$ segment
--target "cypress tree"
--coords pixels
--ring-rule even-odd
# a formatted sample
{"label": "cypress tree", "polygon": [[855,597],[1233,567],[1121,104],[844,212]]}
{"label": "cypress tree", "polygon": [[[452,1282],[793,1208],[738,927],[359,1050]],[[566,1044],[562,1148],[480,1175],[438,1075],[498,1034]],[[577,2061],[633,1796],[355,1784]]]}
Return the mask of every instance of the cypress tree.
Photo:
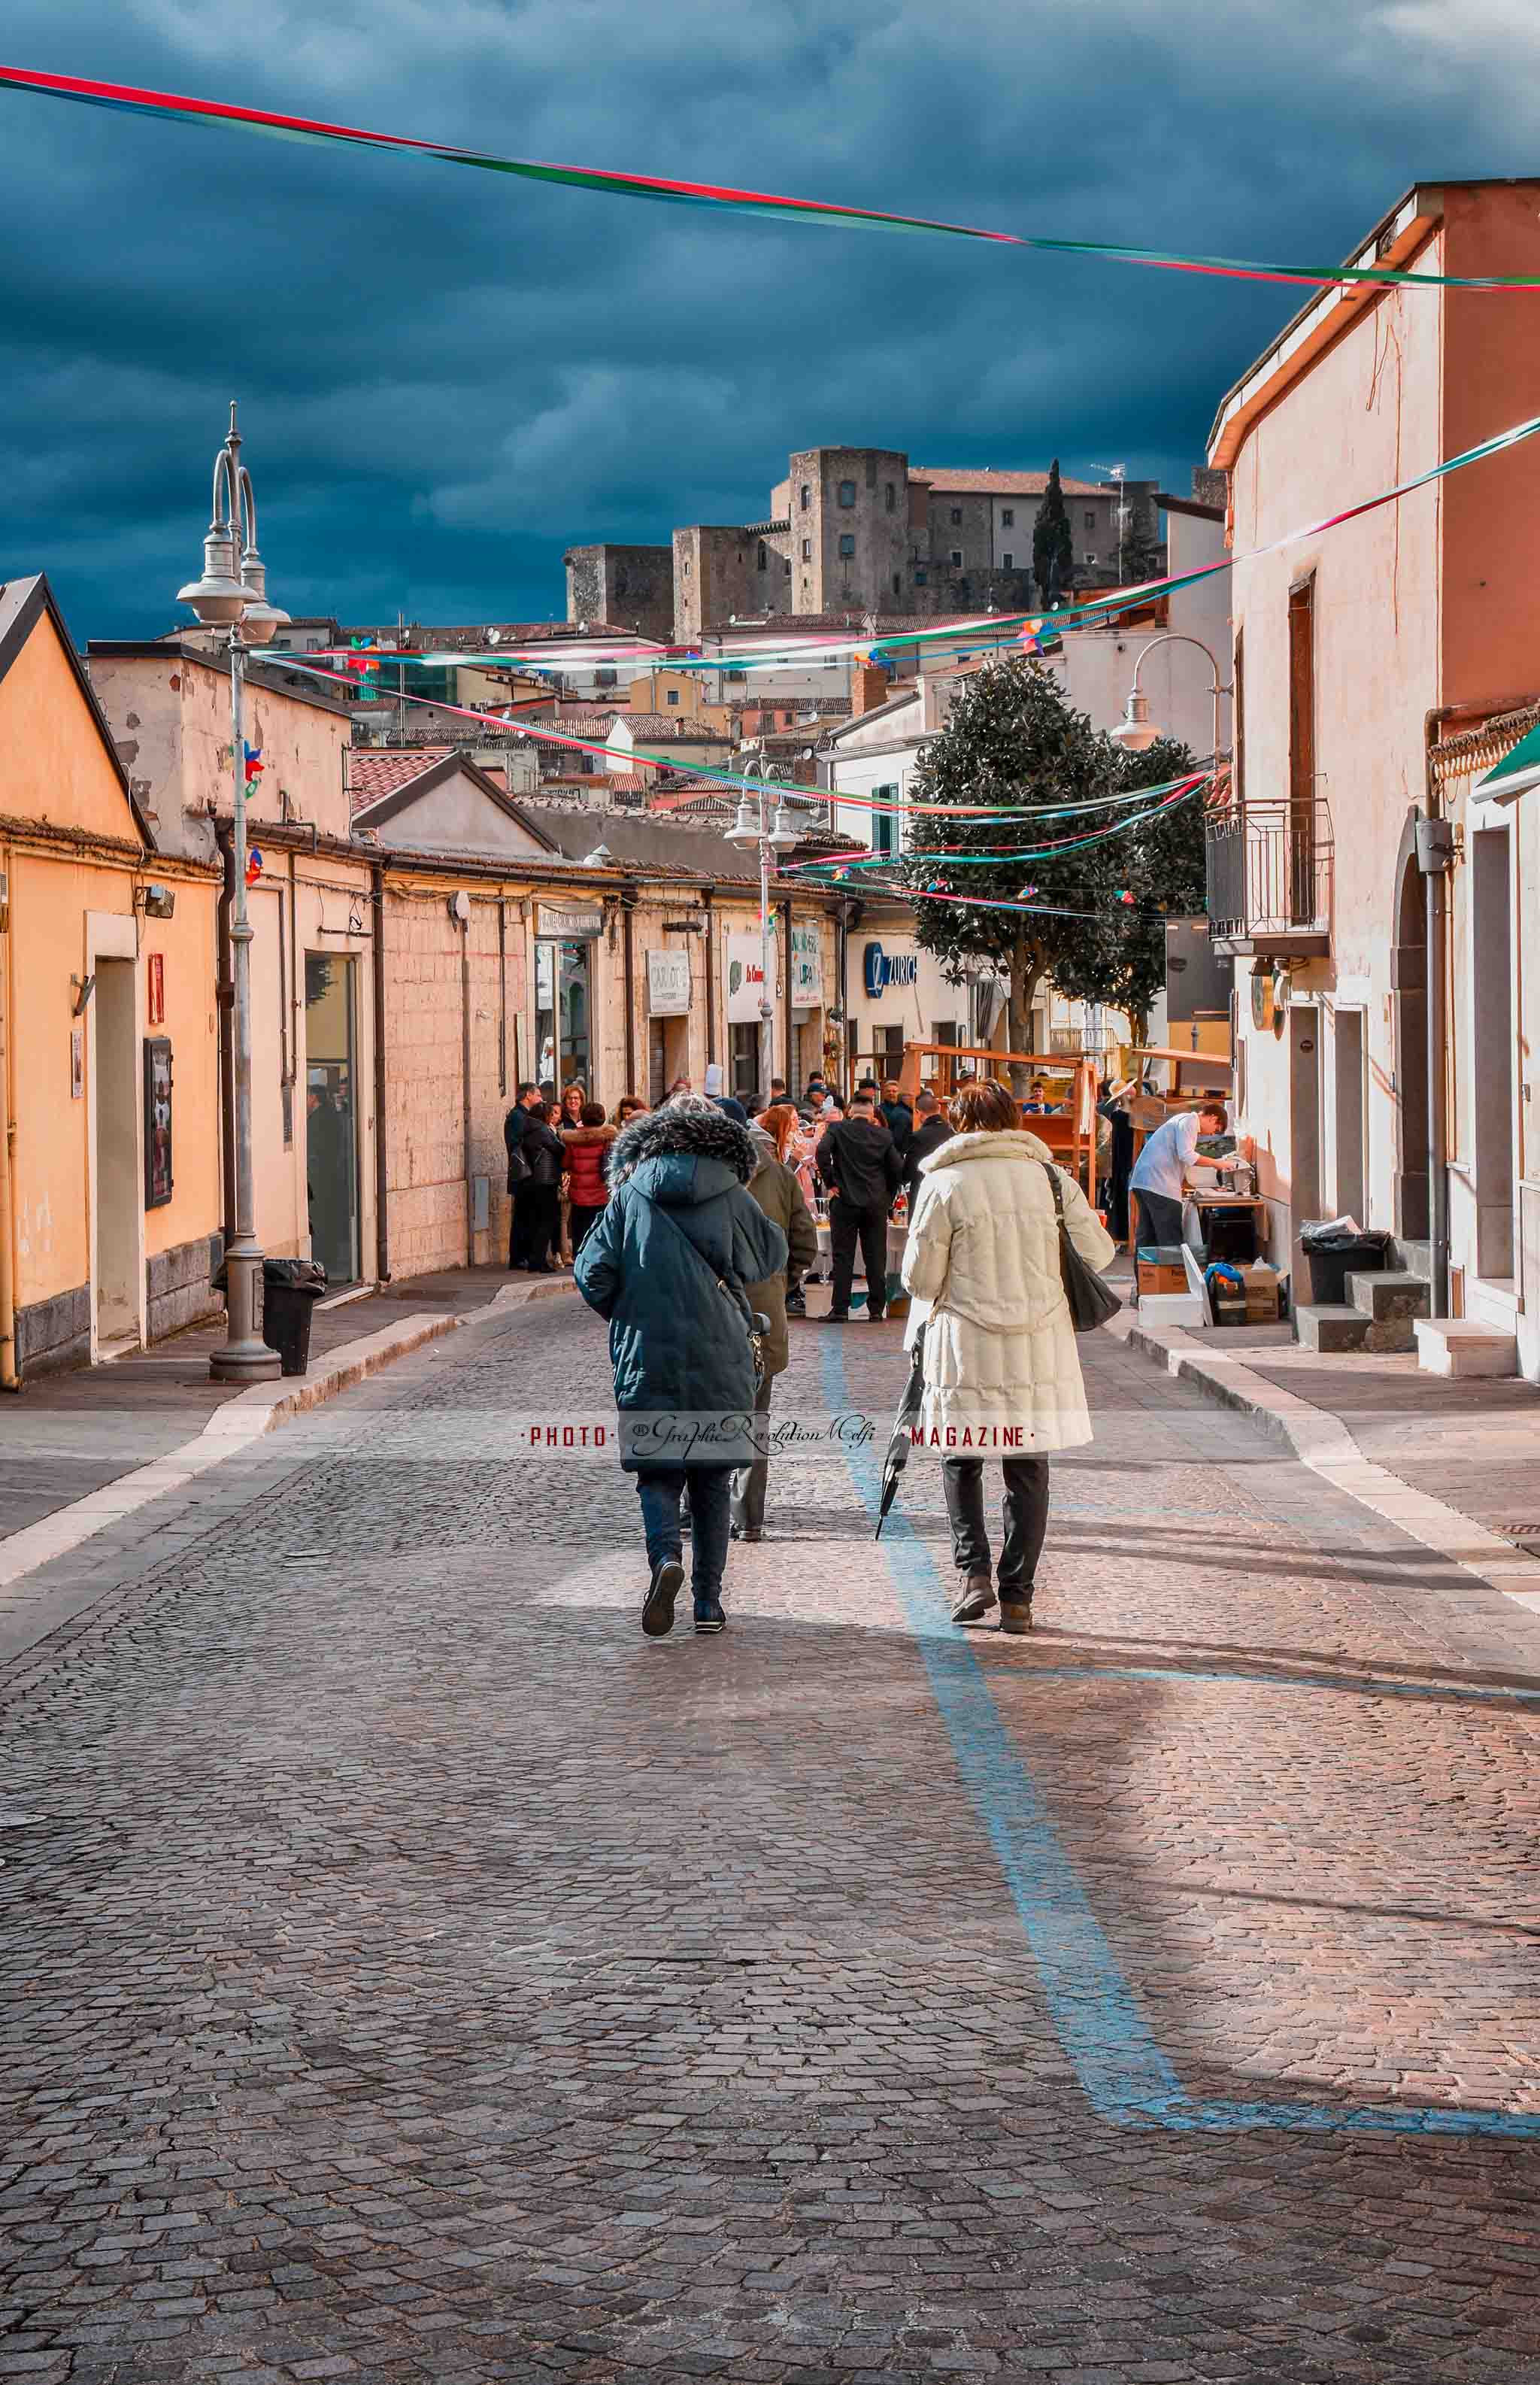
{"label": "cypress tree", "polygon": [[1069,594],[1073,585],[1073,540],[1071,524],[1062,488],[1059,459],[1053,459],[1046,491],[1033,527],[1033,571],[1039,589],[1039,601],[1046,606]]}

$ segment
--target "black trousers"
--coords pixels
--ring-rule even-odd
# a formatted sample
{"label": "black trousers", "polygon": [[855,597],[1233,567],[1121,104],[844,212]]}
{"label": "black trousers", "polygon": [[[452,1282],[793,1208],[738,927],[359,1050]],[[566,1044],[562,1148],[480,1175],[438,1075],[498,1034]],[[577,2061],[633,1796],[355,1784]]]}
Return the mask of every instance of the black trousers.
{"label": "black trousers", "polygon": [[[1036,1568],[1046,1536],[1049,1499],[1049,1461],[1040,1457],[1006,1457],[1000,1461],[1004,1482],[1002,1511],[1004,1534],[997,1579],[1001,1597],[1029,1597],[1033,1590]],[[983,1491],[984,1458],[962,1456],[943,1459],[943,1481],[956,1568],[961,1574],[989,1573],[992,1564],[985,1518]]]}
{"label": "black trousers", "polygon": [[1135,1195],[1138,1204],[1138,1241],[1140,1245],[1178,1247],[1183,1241],[1184,1202],[1172,1196],[1136,1190]]}
{"label": "black trousers", "polygon": [[[731,1523],[737,1530],[764,1528],[769,1459],[764,1457],[753,1460],[748,1467],[736,1469],[732,1474]],[[775,1378],[767,1373],[756,1388],[755,1414],[764,1417],[770,1412]]]}
{"label": "black trousers", "polygon": [[528,1179],[515,1187],[510,1252],[510,1267],[548,1267],[551,1262],[551,1247],[558,1224],[559,1186],[540,1185]]}
{"label": "black trousers", "polygon": [[880,1320],[886,1310],[887,1251],[887,1207],[856,1207],[842,1198],[833,1197],[829,1205],[833,1291],[830,1313],[838,1316],[848,1315],[858,1241],[867,1280],[868,1315]]}

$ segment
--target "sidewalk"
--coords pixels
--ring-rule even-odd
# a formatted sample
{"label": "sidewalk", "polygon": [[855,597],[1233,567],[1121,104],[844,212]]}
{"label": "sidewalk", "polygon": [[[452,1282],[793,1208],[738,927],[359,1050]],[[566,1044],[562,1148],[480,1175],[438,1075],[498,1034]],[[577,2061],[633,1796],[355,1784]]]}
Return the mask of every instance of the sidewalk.
{"label": "sidewalk", "polygon": [[184,1454],[223,1415],[226,1428],[211,1436],[206,1459],[335,1392],[491,1303],[501,1291],[533,1286],[499,1267],[441,1271],[316,1307],[308,1374],[245,1390],[209,1380],[208,1356],[224,1340],[223,1322],[187,1330],[130,1357],[44,1379],[0,1405],[0,1580],[16,1576],[18,1556],[11,1541],[86,1501],[93,1501],[124,1477]]}
{"label": "sidewalk", "polygon": [[1519,1380],[1446,1380],[1420,1371],[1415,1355],[1349,1353],[1335,1356],[1298,1348],[1286,1325],[1198,1333],[1139,1324],[1137,1310],[1126,1310],[1112,1328],[1133,1349],[1221,1403],[1248,1414],[1313,1467],[1445,1555],[1540,1614],[1540,1388]]}

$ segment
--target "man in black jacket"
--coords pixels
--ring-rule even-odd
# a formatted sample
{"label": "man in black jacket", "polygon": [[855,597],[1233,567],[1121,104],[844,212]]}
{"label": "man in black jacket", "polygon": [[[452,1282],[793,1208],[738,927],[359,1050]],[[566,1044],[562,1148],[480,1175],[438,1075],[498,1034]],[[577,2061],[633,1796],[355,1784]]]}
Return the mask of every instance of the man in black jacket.
{"label": "man in black jacket", "polygon": [[558,1220],[560,1178],[566,1155],[560,1136],[548,1124],[539,1084],[528,1082],[519,1087],[515,1105],[504,1119],[504,1137],[508,1158],[508,1187],[513,1196],[509,1268],[546,1274],[554,1272],[549,1256]]}
{"label": "man in black jacket", "polygon": [[903,1171],[892,1136],[885,1122],[876,1118],[871,1094],[856,1094],[849,1117],[826,1127],[817,1146],[816,1164],[820,1177],[829,1188],[833,1296],[827,1322],[847,1322],[856,1248],[859,1240],[866,1277],[868,1315],[874,1322],[882,1320],[886,1306],[888,1217]]}
{"label": "man in black jacket", "polygon": [[904,1185],[912,1213],[921,1184],[920,1168],[923,1160],[952,1135],[953,1130],[935,1093],[924,1091],[917,1097],[915,1107],[915,1128],[904,1155]]}
{"label": "man in black jacket", "polygon": [[887,1124],[892,1135],[901,1161],[906,1161],[909,1144],[914,1130],[914,1114],[908,1102],[903,1099],[899,1082],[890,1079],[883,1084],[881,1100],[877,1105],[877,1114]]}

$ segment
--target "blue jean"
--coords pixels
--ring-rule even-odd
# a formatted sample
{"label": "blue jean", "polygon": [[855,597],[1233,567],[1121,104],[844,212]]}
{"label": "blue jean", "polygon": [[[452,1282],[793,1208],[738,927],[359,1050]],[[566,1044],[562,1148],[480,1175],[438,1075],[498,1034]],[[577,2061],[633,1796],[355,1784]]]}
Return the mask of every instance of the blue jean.
{"label": "blue jean", "polygon": [[642,1467],[637,1475],[649,1563],[654,1567],[664,1559],[681,1560],[680,1498],[688,1484],[692,1516],[692,1590],[695,1596],[720,1595],[728,1549],[732,1472],[727,1467]]}

